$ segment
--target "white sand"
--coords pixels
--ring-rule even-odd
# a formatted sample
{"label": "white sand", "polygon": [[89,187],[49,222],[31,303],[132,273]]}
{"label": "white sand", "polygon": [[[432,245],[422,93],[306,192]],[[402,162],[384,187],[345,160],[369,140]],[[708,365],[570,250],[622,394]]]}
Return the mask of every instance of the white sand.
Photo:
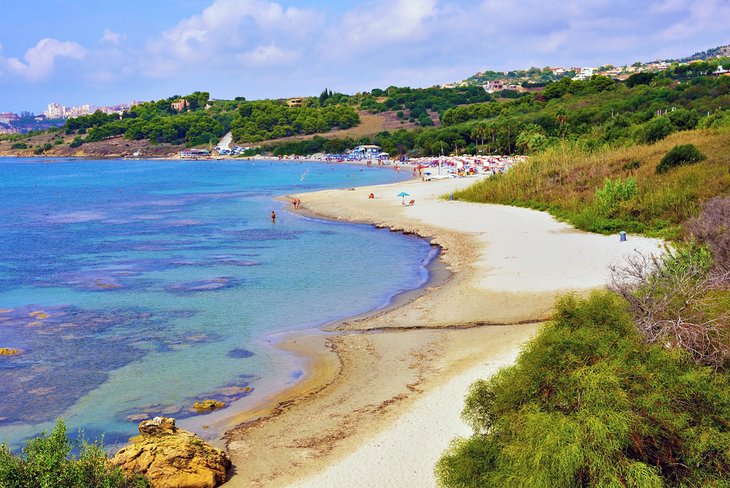
{"label": "white sand", "polygon": [[433,469],[440,456],[456,436],[470,436],[471,430],[460,418],[464,396],[470,384],[480,378],[489,377],[503,367],[513,363],[520,349],[515,348],[502,353],[489,361],[456,377],[437,390],[428,393],[399,418],[393,426],[370,439],[356,451],[322,473],[291,486],[298,488],[339,488],[345,486],[362,488],[399,487],[431,487],[436,485]]}
{"label": "white sand", "polygon": [[[609,277],[609,265],[622,263],[633,252],[661,254],[661,240],[630,236],[627,242],[620,242],[619,235],[605,236],[577,231],[568,225],[557,221],[546,213],[520,208],[440,200],[439,196],[470,185],[475,181],[462,179],[433,182],[411,182],[345,191],[322,192],[302,198],[314,211],[338,218],[375,222],[397,228],[434,229],[469,236],[481,243],[478,260],[465,265],[476,272],[475,286],[485,292],[551,292],[556,295],[569,290],[582,291],[603,286]],[[427,487],[436,485],[433,473],[434,464],[453,438],[470,434],[469,429],[459,418],[468,386],[476,379],[490,376],[502,366],[512,364],[522,344],[515,345],[489,357],[488,362],[459,375],[441,387],[424,395],[390,427],[371,438],[349,455],[314,477],[297,483],[296,487],[377,487],[386,486],[409,487]],[[396,195],[406,190],[416,202],[413,206],[403,207]],[[371,191],[376,192],[377,199],[368,201],[366,195]]]}

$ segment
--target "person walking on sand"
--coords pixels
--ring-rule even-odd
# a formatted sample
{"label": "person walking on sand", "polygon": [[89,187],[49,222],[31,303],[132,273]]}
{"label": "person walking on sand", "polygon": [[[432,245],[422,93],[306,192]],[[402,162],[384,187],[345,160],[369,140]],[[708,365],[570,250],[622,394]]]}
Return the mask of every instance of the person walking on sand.
{"label": "person walking on sand", "polygon": [[271,220],[273,224],[276,220],[276,215],[275,211],[272,210],[271,213]]}

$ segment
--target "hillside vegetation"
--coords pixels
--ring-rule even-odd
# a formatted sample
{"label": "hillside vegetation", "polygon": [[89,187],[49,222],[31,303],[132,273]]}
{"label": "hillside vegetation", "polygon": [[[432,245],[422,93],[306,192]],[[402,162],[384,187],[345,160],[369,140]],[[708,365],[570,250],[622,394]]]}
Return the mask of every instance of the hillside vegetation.
{"label": "hillside vegetation", "polygon": [[585,81],[573,81],[569,77],[548,85],[543,92],[526,93],[515,99],[501,102],[493,101],[459,105],[446,109],[441,115],[441,127],[422,126],[413,130],[398,130],[384,131],[357,139],[331,138],[329,145],[313,145],[308,141],[265,147],[269,152],[278,149],[279,154],[309,154],[325,148],[352,147],[356,144],[376,143],[392,155],[425,156],[454,153],[463,154],[533,154],[570,142],[590,152],[610,148],[657,142],[673,133],[697,128],[730,125],[730,77],[707,77],[700,72],[683,72],[682,80],[641,73],[622,83],[599,75]]}
{"label": "hillside vegetation", "polygon": [[[183,97],[175,96],[162,100],[137,104],[121,115],[97,112],[90,115],[69,119],[53,142],[37,143],[39,134],[1,136],[0,140],[12,142],[10,150],[37,155],[63,153],[55,146],[62,145],[74,149],[83,145],[121,137],[129,141],[148,141],[152,144],[166,144],[192,146],[214,146],[226,132],[231,131],[235,143],[250,145],[276,139],[344,131],[358,126],[361,122],[359,112],[381,113],[388,112],[405,127],[434,125],[433,117],[460,104],[488,101],[492,98],[479,87],[414,89],[390,87],[386,90],[375,89],[371,92],[352,95],[344,95],[326,90],[318,97],[304,97],[299,106],[289,106],[286,100],[270,100],[248,101],[242,97],[231,100],[210,100],[208,92],[197,92]],[[355,144],[354,139],[348,148]]]}
{"label": "hillside vegetation", "polygon": [[[523,206],[547,211],[581,229],[596,232],[610,233],[621,230],[673,238],[681,237],[681,223],[698,214],[704,203],[714,196],[730,193],[730,128],[688,131],[674,134],[655,144],[589,151],[574,143],[567,143],[551,148],[533,156],[525,163],[514,168],[508,173],[484,180],[454,195],[458,198],[471,201]],[[664,155],[678,144],[693,144],[706,156],[705,160],[660,173],[656,169]],[[627,182],[633,182],[630,189],[625,189]]]}
{"label": "hillside vegetation", "polygon": [[[662,73],[637,73],[622,83],[600,75],[584,81],[575,81],[568,77],[546,84],[543,91],[511,94],[514,98],[495,100],[479,86],[416,89],[392,87],[349,95],[324,90],[320,96],[301,98],[301,106],[289,107],[286,100],[248,101],[244,98],[211,101],[206,91],[137,105],[121,116],[97,113],[67,121],[61,138],[39,144],[33,134],[0,137],[13,144],[9,149],[25,154],[61,153],[57,144],[73,149],[87,143],[122,137],[129,141],[148,141],[152,144],[165,144],[212,147],[228,130],[233,133],[235,143],[258,147],[258,153],[306,155],[315,152],[341,152],[358,144],[378,144],[391,155],[424,156],[444,154],[534,154],[570,141],[589,151],[656,142],[675,132],[730,124],[730,77],[709,77],[713,63],[701,62],[673,67]],[[376,123],[368,134],[366,126],[354,131],[361,123],[360,113],[387,116],[389,130],[379,130]],[[185,103],[180,110],[172,107],[174,102]],[[315,136],[330,140],[312,143]]]}

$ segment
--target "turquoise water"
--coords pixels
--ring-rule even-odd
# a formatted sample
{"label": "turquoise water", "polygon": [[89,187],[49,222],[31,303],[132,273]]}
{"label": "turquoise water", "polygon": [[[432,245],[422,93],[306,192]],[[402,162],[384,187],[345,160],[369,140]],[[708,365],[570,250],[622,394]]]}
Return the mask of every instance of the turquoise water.
{"label": "turquoise water", "polygon": [[[193,416],[192,402],[213,397],[229,403],[296,380],[301,373],[294,359],[272,349],[270,336],[280,331],[311,327],[387,305],[396,293],[420,287],[429,277],[425,267],[435,252],[424,240],[363,226],[306,219],[272,197],[293,192],[393,182],[406,176],[375,168],[309,163],[265,162],[62,161],[0,159],[0,346],[21,349],[20,356],[0,356],[0,440],[16,447],[27,437],[52,428],[55,418],[64,417],[72,430],[81,427],[89,438],[104,433],[107,444],[126,442],[140,419],[162,414],[184,419]],[[273,209],[278,214],[275,224],[268,217]]]}

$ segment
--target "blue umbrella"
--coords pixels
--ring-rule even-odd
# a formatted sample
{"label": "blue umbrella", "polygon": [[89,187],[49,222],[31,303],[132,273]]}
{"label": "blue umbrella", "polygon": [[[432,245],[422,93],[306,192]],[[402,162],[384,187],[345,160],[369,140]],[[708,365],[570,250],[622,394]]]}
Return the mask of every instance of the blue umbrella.
{"label": "blue umbrella", "polygon": [[405,192],[402,192],[397,195],[398,196],[403,198],[402,202],[404,205],[404,200],[406,196],[410,196],[409,194]]}

